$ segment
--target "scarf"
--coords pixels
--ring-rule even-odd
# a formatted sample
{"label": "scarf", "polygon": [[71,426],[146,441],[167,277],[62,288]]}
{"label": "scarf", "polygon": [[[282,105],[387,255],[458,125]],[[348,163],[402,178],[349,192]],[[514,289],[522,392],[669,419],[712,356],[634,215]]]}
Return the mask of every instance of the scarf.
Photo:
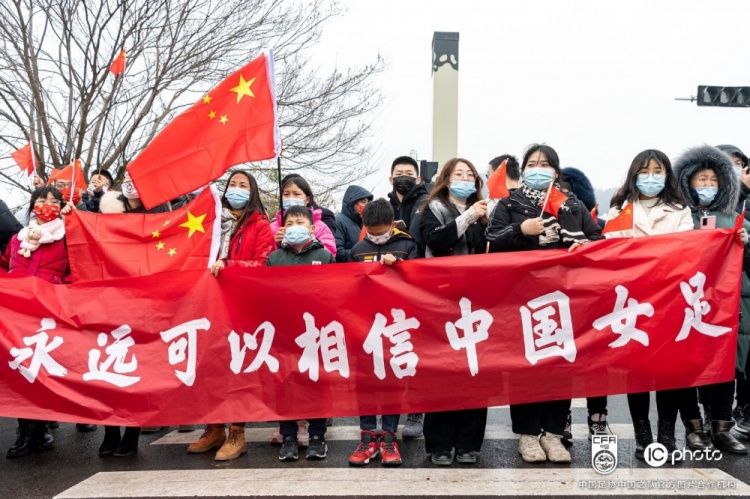
{"label": "scarf", "polygon": [[221,215],[221,245],[219,259],[225,259],[229,253],[231,237],[236,227],[238,220],[227,208],[223,208]]}
{"label": "scarf", "polygon": [[[581,222],[573,216],[569,206],[563,204],[560,208],[557,218],[547,212],[543,212],[542,215],[544,226],[544,231],[539,237],[539,242],[540,246],[545,246],[560,241],[567,245],[571,245],[575,243],[586,243],[588,240],[581,228]],[[541,209],[544,202],[547,196],[547,190],[541,191],[529,188],[526,184],[521,183],[521,188],[524,196]],[[556,184],[556,188],[560,189],[560,186]]]}

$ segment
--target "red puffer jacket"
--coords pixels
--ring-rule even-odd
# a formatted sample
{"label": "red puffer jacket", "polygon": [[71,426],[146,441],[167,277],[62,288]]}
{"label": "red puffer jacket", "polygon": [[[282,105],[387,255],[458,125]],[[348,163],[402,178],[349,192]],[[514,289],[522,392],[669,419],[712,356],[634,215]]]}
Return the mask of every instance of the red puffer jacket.
{"label": "red puffer jacket", "polygon": [[231,239],[228,255],[224,261],[227,266],[231,266],[236,265],[249,267],[260,266],[264,266],[268,257],[274,250],[274,239],[267,216],[254,211],[237,231]]}
{"label": "red puffer jacket", "polygon": [[70,270],[67,250],[64,239],[41,245],[36,250],[32,252],[29,258],[25,258],[18,253],[20,246],[20,240],[15,235],[9,243],[4,254],[0,258],[0,268],[6,269],[10,273],[14,273],[35,276],[55,284],[61,284],[69,281]]}

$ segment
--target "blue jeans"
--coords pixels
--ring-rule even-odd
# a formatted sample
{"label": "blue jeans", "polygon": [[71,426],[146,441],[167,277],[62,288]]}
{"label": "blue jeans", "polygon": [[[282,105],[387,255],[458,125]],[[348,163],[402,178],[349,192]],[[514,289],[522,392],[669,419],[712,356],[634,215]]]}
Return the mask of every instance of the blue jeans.
{"label": "blue jeans", "polygon": [[[324,436],[326,432],[325,418],[318,418],[316,419],[309,419],[307,420],[309,424],[308,430],[309,436]],[[296,436],[298,429],[297,420],[293,420],[289,421],[280,421],[280,432],[283,437],[292,436]]]}
{"label": "blue jeans", "polygon": [[[397,431],[400,415],[382,415],[382,428],[385,432],[396,433]],[[377,426],[376,416],[360,416],[360,430],[375,431]]]}

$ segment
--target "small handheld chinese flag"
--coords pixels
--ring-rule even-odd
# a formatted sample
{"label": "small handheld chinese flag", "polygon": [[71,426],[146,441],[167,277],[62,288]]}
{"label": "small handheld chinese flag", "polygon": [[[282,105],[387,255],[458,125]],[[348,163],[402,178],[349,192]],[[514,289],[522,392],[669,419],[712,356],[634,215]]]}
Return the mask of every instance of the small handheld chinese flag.
{"label": "small handheld chinese flag", "polygon": [[124,72],[126,63],[126,51],[123,49],[111,64],[109,68],[110,72],[111,72],[116,76]]}
{"label": "small handheld chinese flag", "polygon": [[743,208],[741,213],[736,217],[735,221],[734,230],[737,231],[743,228],[744,224],[746,207],[745,207],[743,202]]}
{"label": "small handheld chinese flag", "polygon": [[33,149],[30,142],[26,145],[10,154],[21,170],[29,176],[33,175],[36,169],[36,161]]}
{"label": "small handheld chinese flag", "polygon": [[67,246],[73,283],[147,275],[185,270],[206,269],[214,262],[219,250],[221,231],[221,206],[218,194],[213,186],[206,189],[187,205],[175,211],[151,214],[137,214],[133,213],[113,214],[92,213],[74,210],[65,218]]}
{"label": "small handheld chinese flag", "polygon": [[568,198],[565,194],[558,189],[553,184],[550,188],[544,207],[543,211],[548,213],[552,215],[556,218],[558,218],[559,209],[565,202]]}
{"label": "small handheld chinese flag", "polygon": [[76,159],[63,169],[53,169],[49,177],[48,185],[53,185],[55,181],[59,180],[70,181],[71,183],[71,189],[75,188],[76,184],[80,188],[86,184],[84,173],[81,164],[80,159]]}
{"label": "small handheld chinese flag", "polygon": [[602,231],[602,235],[603,235],[609,232],[614,232],[626,230],[632,230],[634,226],[634,217],[633,213],[634,209],[633,203],[628,203],[617,216],[607,221]]}
{"label": "small handheld chinese flag", "polygon": [[234,165],[277,157],[282,150],[276,115],[272,53],[266,52],[231,75],[167,125],[126,168],[144,205],[150,208],[190,192],[218,178]]}
{"label": "small handheld chinese flag", "polygon": [[590,213],[595,222],[599,223],[598,222],[598,204],[596,204],[592,209]]}
{"label": "small handheld chinese flag", "polygon": [[489,192],[489,197],[493,199],[507,198],[511,195],[507,187],[507,160],[506,158],[487,180],[487,185]]}

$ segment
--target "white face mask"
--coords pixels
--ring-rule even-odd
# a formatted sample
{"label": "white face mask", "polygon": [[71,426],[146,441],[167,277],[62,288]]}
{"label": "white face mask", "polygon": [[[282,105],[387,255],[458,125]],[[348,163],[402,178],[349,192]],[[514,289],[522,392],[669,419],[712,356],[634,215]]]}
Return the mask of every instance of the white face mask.
{"label": "white face mask", "polygon": [[138,193],[132,181],[127,181],[122,183],[122,192],[124,196],[128,199],[138,199],[139,197]]}
{"label": "white face mask", "polygon": [[372,235],[368,232],[366,237],[373,243],[377,245],[382,245],[389,241],[391,237],[391,232],[389,232],[385,234],[377,236]]}

